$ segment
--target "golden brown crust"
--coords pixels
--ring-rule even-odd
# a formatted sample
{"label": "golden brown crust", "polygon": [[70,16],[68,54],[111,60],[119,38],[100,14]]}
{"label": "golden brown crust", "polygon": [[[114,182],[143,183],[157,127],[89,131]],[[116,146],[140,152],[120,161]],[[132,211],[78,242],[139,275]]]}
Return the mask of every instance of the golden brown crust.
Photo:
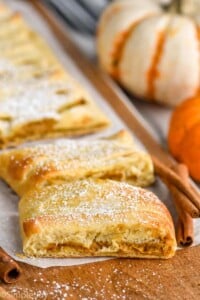
{"label": "golden brown crust", "polygon": [[44,144],[12,150],[8,150],[0,154],[0,177],[6,181],[19,195],[22,195],[30,189],[40,185],[44,186],[46,185],[90,177],[115,179],[121,181],[127,181],[135,185],[144,186],[151,184],[154,180],[153,171],[153,165],[149,155],[139,151],[135,148],[132,137],[126,131],[122,131],[106,139],[85,141],[67,140],[52,144]]}
{"label": "golden brown crust", "polygon": [[26,194],[21,200],[19,206],[20,219],[23,242],[24,253],[31,256],[52,256],[57,257],[80,256],[103,256],[154,257],[168,258],[174,255],[176,247],[173,224],[169,213],[165,206],[161,203],[155,195],[148,191],[128,185],[128,184],[107,180],[99,180],[90,179],[63,184],[50,186],[43,189],[37,189]]}

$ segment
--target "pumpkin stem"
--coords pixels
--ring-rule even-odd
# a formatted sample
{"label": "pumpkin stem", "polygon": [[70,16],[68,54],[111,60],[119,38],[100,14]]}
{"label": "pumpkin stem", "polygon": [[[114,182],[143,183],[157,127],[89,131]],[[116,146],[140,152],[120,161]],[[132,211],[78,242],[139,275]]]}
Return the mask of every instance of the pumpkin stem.
{"label": "pumpkin stem", "polygon": [[176,10],[177,13],[181,14],[182,12],[182,2],[184,1],[180,0],[175,0]]}
{"label": "pumpkin stem", "polygon": [[197,0],[173,0],[165,2],[168,4],[164,4],[163,7],[165,9],[172,12],[182,14],[189,16],[191,16],[195,14],[195,12],[199,10],[200,2],[199,4]]}
{"label": "pumpkin stem", "polygon": [[162,2],[162,6],[164,10],[176,13],[181,13],[182,0],[173,0],[165,1],[163,0]]}

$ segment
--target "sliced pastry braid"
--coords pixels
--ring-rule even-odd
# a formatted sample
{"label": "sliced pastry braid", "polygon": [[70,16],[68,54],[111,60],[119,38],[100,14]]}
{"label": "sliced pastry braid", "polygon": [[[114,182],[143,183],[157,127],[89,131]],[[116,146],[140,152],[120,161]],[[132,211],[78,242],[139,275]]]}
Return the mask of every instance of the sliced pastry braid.
{"label": "sliced pastry braid", "polygon": [[27,25],[19,13],[13,13],[1,3],[0,6],[0,148],[16,145],[25,141],[41,139],[52,137],[65,136],[71,136],[95,132],[109,125],[109,121],[90,98],[83,88],[64,70],[48,46],[39,35],[31,30]]}
{"label": "sliced pastry braid", "polygon": [[24,253],[28,256],[45,257],[73,257],[96,256],[139,257],[148,258],[169,258],[174,255],[176,248],[176,243],[173,224],[169,212],[159,199],[152,193],[143,189],[135,187],[125,183],[108,180],[89,179],[79,181],[49,186],[45,188],[37,188],[27,193],[21,200],[19,206],[19,211]]}
{"label": "sliced pastry braid", "polygon": [[108,139],[96,140],[64,140],[53,143],[36,145],[29,147],[21,147],[18,149],[3,151],[0,155],[0,177],[3,179],[21,196],[29,190],[39,186],[44,186],[80,179],[91,177],[95,178],[112,179],[120,181],[125,181],[137,186],[146,186],[151,184],[154,180],[153,164],[149,155],[138,150],[133,143],[131,135],[125,131],[122,131]]}

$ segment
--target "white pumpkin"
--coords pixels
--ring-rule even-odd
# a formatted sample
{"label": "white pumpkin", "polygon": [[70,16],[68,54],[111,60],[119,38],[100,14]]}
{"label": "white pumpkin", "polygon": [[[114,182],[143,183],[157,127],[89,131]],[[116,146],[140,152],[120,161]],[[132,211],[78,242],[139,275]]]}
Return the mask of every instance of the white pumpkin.
{"label": "white pumpkin", "polygon": [[[111,3],[106,9],[101,16],[98,29],[97,46],[98,55],[103,68],[116,79],[126,88],[137,96],[149,100],[153,100],[167,105],[174,106],[187,98],[194,96],[199,91],[200,85],[200,36],[198,16],[188,16],[170,12],[166,13],[159,3],[154,0],[118,0]],[[188,4],[192,0],[185,0],[183,6],[191,13],[193,12]]]}

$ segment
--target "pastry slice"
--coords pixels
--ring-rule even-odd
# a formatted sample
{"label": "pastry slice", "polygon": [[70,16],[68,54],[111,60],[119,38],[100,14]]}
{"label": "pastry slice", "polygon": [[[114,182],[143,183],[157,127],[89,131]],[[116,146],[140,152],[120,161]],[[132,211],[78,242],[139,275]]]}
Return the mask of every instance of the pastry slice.
{"label": "pastry slice", "polygon": [[58,70],[44,74],[40,77],[32,78],[26,74],[25,68],[22,73],[15,73],[12,69],[8,67],[7,75],[3,76],[0,82],[0,148],[16,145],[23,142],[33,140],[44,139],[62,136],[72,136],[95,132],[104,128],[110,124],[108,120],[86,93],[83,89],[78,86],[74,81],[63,74],[62,70]]}
{"label": "pastry slice", "polygon": [[29,69],[31,74],[28,78],[25,67],[21,73],[14,72],[11,66],[7,65],[7,73],[1,78],[0,85],[0,148],[8,146],[12,146],[23,142],[29,140],[45,139],[50,137],[67,136],[72,136],[95,132],[104,128],[110,124],[108,120],[83,89],[70,78],[65,75],[62,70],[57,70],[39,74],[40,77],[31,78],[32,74],[39,76],[34,70]]}
{"label": "pastry slice", "polygon": [[13,13],[0,4],[0,111],[0,149],[5,147],[14,146],[27,141],[51,138],[62,136],[74,136],[91,133],[101,130],[108,126],[110,123],[108,119],[104,114],[90,98],[86,91],[64,70],[50,48],[42,38],[36,33],[31,30],[19,13]]}
{"label": "pastry slice", "polygon": [[20,200],[19,207],[19,211],[24,253],[28,256],[45,257],[74,257],[97,256],[140,257],[147,258],[169,258],[174,255],[176,247],[176,243],[173,224],[170,214],[164,205],[152,192],[120,182],[108,180],[89,179],[80,181],[49,186],[45,188],[37,188],[29,192]]}
{"label": "pastry slice", "polygon": [[114,179],[120,181],[126,181],[137,186],[145,186],[149,185],[154,181],[153,166],[150,156],[146,153],[139,151],[133,143],[132,138],[127,132],[123,131],[106,140],[65,140],[52,144],[42,144],[11,150],[6,150],[0,154],[0,177],[6,181],[12,188],[15,192],[21,196],[29,190],[38,186],[44,186],[80,179],[91,177],[95,178]]}

